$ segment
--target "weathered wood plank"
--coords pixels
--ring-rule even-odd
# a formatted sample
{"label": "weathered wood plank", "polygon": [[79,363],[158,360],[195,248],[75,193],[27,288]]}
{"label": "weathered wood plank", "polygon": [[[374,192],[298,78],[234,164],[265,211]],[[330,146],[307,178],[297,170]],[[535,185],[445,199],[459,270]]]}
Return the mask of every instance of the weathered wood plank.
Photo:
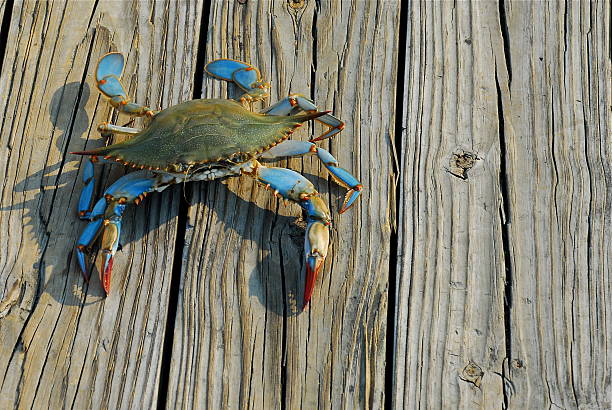
{"label": "weathered wood plank", "polygon": [[[174,244],[179,191],[174,190],[152,198],[144,207],[128,212],[124,218],[123,250],[116,259],[111,295],[105,300],[97,277],[88,285],[80,278],[72,250],[84,224],[77,220],[76,205],[81,188],[79,158],[66,153],[102,144],[95,125],[109,118],[110,107],[100,98],[91,80],[97,59],[112,48],[125,52],[127,59],[125,82],[135,100],[155,106],[165,106],[190,98],[201,7],[198,1],[173,2],[169,1],[121,3],[92,1],[16,2],[0,82],[2,119],[0,148],[4,166],[0,170],[0,235],[7,246],[0,248],[0,408],[24,407],[45,408],[77,407],[152,408],[156,402]],[[100,188],[124,172],[122,168],[99,168]]]}
{"label": "weathered wood plank", "polygon": [[[495,66],[503,64],[503,48],[497,5],[492,2],[410,2],[408,11],[406,64],[401,161],[396,326],[394,382],[394,408],[501,408],[503,401],[502,365],[505,355],[504,320],[504,255],[502,241],[502,207],[500,186],[500,145]],[[495,53],[500,48],[502,61]]]}
{"label": "weathered wood plank", "polygon": [[[208,59],[227,57],[245,60],[257,66],[273,85],[272,101],[285,96],[291,91],[313,96],[322,109],[331,109],[348,124],[344,133],[325,143],[344,166],[361,179],[366,188],[359,205],[340,217],[336,214],[345,191],[331,182],[316,158],[295,159],[282,163],[309,176],[329,203],[335,218],[331,249],[323,274],[317,282],[311,309],[300,313],[303,289],[303,228],[293,223],[300,214],[298,206],[283,207],[268,193],[246,178],[195,185],[190,209],[167,407],[254,408],[339,408],[382,407],[384,398],[384,375],[389,254],[393,180],[392,161],[399,2],[372,1],[332,2],[216,2],[212,4],[206,54]],[[206,79],[205,96],[224,96],[226,84]],[[305,126],[294,138],[306,138],[313,129]]]}
{"label": "weathered wood plank", "polygon": [[[607,227],[612,215],[610,157],[610,4],[582,2],[533,3],[512,1],[499,5],[488,2],[456,3],[410,3],[405,98],[405,133],[402,163],[397,326],[394,401],[397,408],[499,407],[502,402],[509,408],[609,408],[611,395],[610,352],[607,341],[611,338],[610,231]],[[465,182],[444,172],[454,147],[479,154]],[[479,389],[473,384],[482,370]]]}
{"label": "weathered wood plank", "polygon": [[514,408],[569,408],[600,409],[612,407],[612,349],[612,305],[611,266],[612,232],[610,228],[612,216],[612,154],[610,2],[578,2],[528,3],[509,1],[504,6],[508,35],[509,75],[501,83],[507,154],[512,281],[512,302],[509,319],[512,357],[509,362],[509,407]]}

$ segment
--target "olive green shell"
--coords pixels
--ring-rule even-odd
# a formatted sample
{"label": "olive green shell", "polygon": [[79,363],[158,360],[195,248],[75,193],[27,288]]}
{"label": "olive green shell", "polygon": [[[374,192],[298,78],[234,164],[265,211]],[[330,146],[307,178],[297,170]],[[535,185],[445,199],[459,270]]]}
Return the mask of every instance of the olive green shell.
{"label": "olive green shell", "polygon": [[313,113],[294,116],[279,116],[265,115],[251,112],[235,101],[220,99],[199,99],[185,102],[168,108],[158,113],[152,120],[149,126],[137,135],[123,142],[86,152],[83,154],[101,155],[133,166],[172,171],[179,171],[193,165],[232,159],[245,155],[250,157],[266,150],[287,138],[290,133],[303,122],[325,113]]}

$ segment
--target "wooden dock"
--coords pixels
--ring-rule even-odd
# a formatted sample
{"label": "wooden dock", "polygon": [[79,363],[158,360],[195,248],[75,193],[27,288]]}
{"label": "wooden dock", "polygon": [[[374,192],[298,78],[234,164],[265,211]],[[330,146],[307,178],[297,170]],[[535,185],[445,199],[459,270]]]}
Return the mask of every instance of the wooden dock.
{"label": "wooden dock", "polygon": [[[0,409],[119,408],[348,409],[367,408],[474,409],[611,409],[612,403],[612,65],[610,1],[587,2],[331,0],[32,1],[0,0],[0,163]],[[345,190],[333,183],[315,157],[280,162],[306,175],[323,195],[333,213],[332,246],[309,309],[302,312],[304,231],[299,206],[282,204],[248,178],[188,184],[152,196],[124,214],[123,247],[115,259],[111,294],[106,299],[97,277],[87,284],[79,273],[73,247],[85,224],[77,218],[76,205],[82,187],[82,158],[68,153],[104,144],[95,127],[104,120],[123,125],[130,119],[114,112],[94,87],[93,76],[96,61],[111,49],[123,52],[127,60],[123,81],[136,102],[163,108],[192,98],[236,96],[236,89],[205,74],[203,64],[221,56],[251,62],[272,84],[272,102],[292,92],[305,94],[346,122],[346,130],[321,144],[365,184],[361,201],[346,214],[337,215]],[[98,166],[99,190],[127,172],[122,166]],[[294,137],[304,139],[321,128],[306,125]]]}

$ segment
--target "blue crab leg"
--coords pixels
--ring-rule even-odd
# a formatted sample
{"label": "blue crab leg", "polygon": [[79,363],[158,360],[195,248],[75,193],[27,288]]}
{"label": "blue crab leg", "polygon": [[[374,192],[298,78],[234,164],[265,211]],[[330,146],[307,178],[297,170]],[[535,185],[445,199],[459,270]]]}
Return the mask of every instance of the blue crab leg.
{"label": "blue crab leg", "polygon": [[89,272],[87,269],[86,258],[86,254],[87,250],[95,241],[101,231],[101,227],[103,222],[102,218],[89,223],[83,231],[77,242],[77,258],[81,272],[83,276],[86,280],[89,280]]}
{"label": "blue crab leg", "polygon": [[94,187],[95,183],[94,176],[94,163],[97,159],[90,158],[84,162],[83,181],[85,185],[82,191],[79,199],[78,208],[79,217],[82,219],[89,219],[89,213],[90,213]]}
{"label": "blue crab leg", "polygon": [[119,126],[107,123],[108,122],[103,122],[98,125],[98,130],[103,136],[115,134],[136,135],[143,131],[129,127]]}
{"label": "blue crab leg", "polygon": [[308,223],[306,231],[304,248],[305,250],[306,278],[303,302],[303,309],[307,306],[311,299],[316,279],[325,259],[329,242],[329,226],[331,222],[328,208],[315,189],[312,183],[300,174],[289,169],[273,167],[266,167],[258,163],[251,175],[268,189],[274,190],[274,195],[279,196],[297,203],[306,211],[306,219]]}
{"label": "blue crab leg", "polygon": [[[95,182],[94,173],[94,164],[101,161],[106,161],[101,159],[97,156],[92,156],[84,163],[83,180],[85,184],[86,184],[81,193],[78,205],[78,214],[80,219],[87,220],[92,220],[94,214],[100,213],[100,206],[98,202],[93,208],[91,207]],[[102,214],[105,208],[101,210]]]}
{"label": "blue crab leg", "polygon": [[262,80],[259,70],[247,63],[229,59],[219,59],[208,63],[205,67],[205,71],[210,75],[216,78],[237,84],[246,93],[239,99],[243,102],[261,100],[269,95],[270,84]]}
{"label": "blue crab leg", "polygon": [[361,193],[362,186],[356,178],[346,170],[340,167],[337,160],[327,151],[322,148],[316,146],[314,143],[294,140],[286,140],[261,154],[259,158],[269,159],[273,159],[290,156],[300,156],[312,153],[316,153],[318,157],[338,184],[349,189],[345,197],[342,207],[338,213],[343,213],[353,205]]}
{"label": "blue crab leg", "polygon": [[151,174],[145,171],[136,171],[120,178],[104,191],[104,196],[96,204],[87,216],[91,221],[84,230],[77,243],[77,257],[80,268],[85,279],[89,279],[85,257],[87,251],[101,234],[102,235],[101,246],[102,257],[99,271],[101,280],[106,293],[110,292],[110,281],[114,255],[118,248],[121,229],[121,221],[122,215],[127,205],[133,203],[138,204],[150,192],[163,190],[174,181],[172,177],[167,177]]}
{"label": "blue crab leg", "polygon": [[251,67],[251,65],[247,63],[235,60],[227,59],[218,59],[208,63],[204,68],[207,73],[212,76],[219,79],[227,81],[233,81],[233,76],[236,71]]}
{"label": "blue crab leg", "polygon": [[[286,115],[295,114],[301,111],[318,111],[317,107],[313,101],[302,95],[298,94],[292,94],[262,111],[262,113],[270,115]],[[342,131],[345,127],[343,122],[329,113],[316,119],[327,126],[328,130],[319,136],[310,140],[312,142],[318,141],[332,137]]]}
{"label": "blue crab leg", "polygon": [[286,199],[291,200],[299,204],[305,196],[315,195],[316,191],[313,184],[300,174],[290,169],[274,167],[266,167],[260,164],[256,170],[257,180],[268,188],[272,189],[275,196],[279,195]]}
{"label": "blue crab leg", "polygon": [[339,167],[338,161],[327,151],[317,146],[317,155],[321,161],[328,170],[336,182],[349,190],[345,196],[342,208],[340,209],[339,213],[343,213],[349,209],[354,203],[361,193],[362,189],[362,186],[358,180],[344,168]]}
{"label": "blue crab leg", "polygon": [[129,102],[129,98],[125,89],[120,80],[124,68],[125,60],[122,54],[117,52],[111,52],[101,57],[95,70],[96,86],[101,93],[110,99],[110,104],[119,110],[126,113],[138,116],[153,116],[157,113],[148,107],[138,104]]}
{"label": "blue crab leg", "polygon": [[103,216],[90,222],[82,233],[77,243],[77,258],[83,277],[88,281],[90,277],[86,261],[86,255],[89,249],[100,235],[102,235],[101,248],[102,255],[100,269],[100,279],[107,295],[110,290],[110,281],[113,261],[113,257],[118,248],[120,235],[122,214],[125,209],[125,203],[122,199],[118,201],[113,199],[109,201],[108,206]]}
{"label": "blue crab leg", "polygon": [[90,220],[94,220],[99,218],[103,216],[106,210],[107,204],[106,198],[103,197],[98,200],[94,206],[90,214],[88,219]]}
{"label": "blue crab leg", "polygon": [[[102,205],[100,201],[92,208],[91,207],[95,182],[94,175],[94,164],[98,162],[105,162],[107,161],[94,155],[89,158],[84,164],[83,179],[85,186],[82,191],[79,199],[78,208],[78,214],[81,220],[91,220],[103,213],[105,209],[101,207]],[[137,132],[139,130],[129,129]],[[110,188],[104,192],[108,193]],[[116,127],[119,128],[127,128],[125,127]]]}

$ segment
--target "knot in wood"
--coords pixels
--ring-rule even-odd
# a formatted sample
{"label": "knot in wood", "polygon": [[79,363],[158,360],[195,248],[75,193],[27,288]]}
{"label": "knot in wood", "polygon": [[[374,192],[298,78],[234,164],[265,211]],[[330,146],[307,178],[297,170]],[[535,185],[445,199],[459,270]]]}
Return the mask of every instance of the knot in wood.
{"label": "knot in wood", "polygon": [[523,362],[519,359],[515,359],[513,360],[512,361],[512,366],[517,369],[520,369],[524,367],[524,366]]}
{"label": "knot in wood", "polygon": [[480,387],[481,382],[484,372],[476,363],[470,361],[467,366],[463,370],[461,379],[465,381],[473,384],[477,387]]}
{"label": "knot in wood", "polygon": [[295,9],[299,9],[304,7],[306,2],[304,1],[306,0],[288,0],[288,3],[291,8]]}
{"label": "knot in wood", "polygon": [[464,180],[468,178],[467,172],[473,167],[476,161],[480,159],[477,154],[459,149],[453,153],[450,159],[449,164],[449,168],[448,172],[455,176]]}

